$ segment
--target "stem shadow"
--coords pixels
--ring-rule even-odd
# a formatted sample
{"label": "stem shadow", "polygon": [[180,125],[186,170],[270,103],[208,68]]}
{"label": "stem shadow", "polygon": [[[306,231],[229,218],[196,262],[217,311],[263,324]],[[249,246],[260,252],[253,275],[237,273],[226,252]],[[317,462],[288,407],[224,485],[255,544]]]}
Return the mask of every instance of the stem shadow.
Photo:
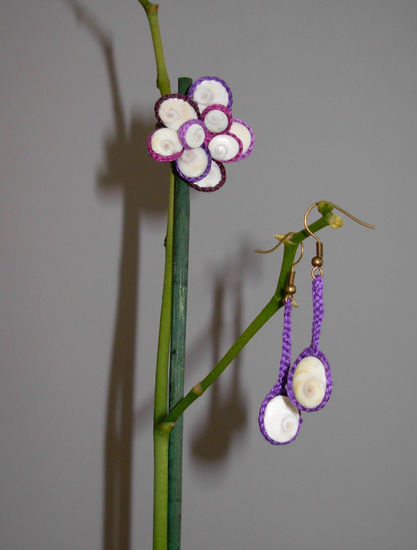
{"label": "stem shadow", "polygon": [[140,113],[134,113],[127,121],[121,96],[114,56],[113,44],[108,32],[104,30],[91,12],[74,0],[64,0],[74,14],[77,20],[89,33],[97,43],[104,58],[111,93],[113,124],[112,132],[105,135],[103,147],[104,160],[95,180],[99,194],[120,193],[123,206],[120,256],[117,297],[109,375],[104,453],[103,550],[129,550],[131,537],[131,495],[134,410],[134,386],[136,359],[137,314],[139,297],[140,226],[141,214],[145,212],[155,216],[167,215],[167,185],[168,175],[167,167],[154,162],[146,152],[146,139],[154,127],[154,121],[145,119]]}
{"label": "stem shadow", "polygon": [[[210,391],[210,397],[209,410],[204,424],[199,426],[192,437],[191,450],[193,457],[200,462],[216,464],[226,459],[233,440],[238,432],[245,433],[247,426],[247,398],[241,382],[242,351],[234,360],[229,387],[225,389],[225,381],[221,378],[216,381]],[[251,273],[254,274],[256,268],[259,264],[254,260],[253,248],[243,243],[237,258],[231,258],[227,264],[215,275],[213,283],[213,309],[210,332],[213,365],[217,364],[224,352],[223,341],[228,332],[232,333],[232,341],[236,340],[243,331],[243,285],[244,277]],[[232,327],[231,331],[226,327],[224,321],[225,315],[224,306],[229,301],[232,309]]]}

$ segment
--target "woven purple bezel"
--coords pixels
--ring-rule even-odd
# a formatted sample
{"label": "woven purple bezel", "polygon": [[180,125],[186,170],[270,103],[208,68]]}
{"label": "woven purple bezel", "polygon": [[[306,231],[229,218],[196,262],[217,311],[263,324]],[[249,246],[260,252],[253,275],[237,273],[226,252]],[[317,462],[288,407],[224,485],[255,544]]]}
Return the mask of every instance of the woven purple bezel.
{"label": "woven purple bezel", "polygon": [[[246,152],[241,154],[236,160],[241,160],[247,157],[252,151],[254,146],[255,140],[254,133],[250,126],[244,121],[240,119],[236,118],[232,118],[231,125],[229,126],[232,126],[233,122],[239,123],[240,124],[244,126],[249,132],[251,136],[251,142]],[[229,127],[229,133],[233,135],[233,130],[232,132]]]}
{"label": "woven purple bezel", "polygon": [[223,105],[219,104],[213,104],[208,106],[207,106],[201,114],[201,119],[205,122],[205,118],[210,111],[217,110],[222,112],[227,115],[228,120],[228,124],[226,128],[219,132],[213,132],[206,127],[206,131],[213,135],[213,136],[225,133],[227,133],[232,123],[232,116],[231,112],[229,108]]}
{"label": "woven purple bezel", "polygon": [[[212,159],[211,154],[207,147],[205,145],[201,145],[199,148],[203,149],[206,153],[208,158],[208,163],[206,168],[202,174],[202,175],[193,178],[189,177],[182,173],[178,166],[178,158],[175,162],[175,169],[180,177],[189,184],[197,182],[201,180],[209,173],[211,166]],[[194,149],[188,149],[188,151],[197,150],[198,148]]]}
{"label": "woven purple bezel", "polygon": [[[288,374],[286,389],[287,394],[292,403],[299,409],[305,412],[312,412],[317,411],[324,407],[330,397],[333,386],[332,375],[329,363],[325,355],[319,349],[314,351],[311,346],[309,346],[303,350],[291,367]],[[309,356],[318,358],[324,366],[326,379],[326,390],[322,402],[317,406],[313,408],[307,408],[301,405],[296,399],[293,388],[293,378],[296,367],[302,359]]]}
{"label": "woven purple bezel", "polygon": [[182,150],[177,153],[171,155],[165,156],[155,152],[152,148],[151,143],[152,138],[154,134],[159,129],[158,127],[155,131],[150,134],[147,140],[147,148],[149,153],[156,161],[163,162],[170,162],[175,161],[182,155],[183,151],[184,150]]}
{"label": "woven purple bezel", "polygon": [[221,179],[219,183],[215,186],[213,187],[200,187],[197,182],[192,182],[185,180],[191,187],[199,191],[204,192],[213,192],[221,188],[224,184],[226,180],[226,171],[222,163],[219,162],[212,159],[212,163],[214,163],[218,165],[221,173]]}
{"label": "woven purple bezel", "polygon": [[303,421],[299,410],[299,419],[298,426],[297,430],[295,434],[290,440],[283,442],[279,442],[271,438],[266,431],[264,424],[264,420],[266,408],[268,404],[274,397],[281,396],[286,396],[285,391],[283,392],[281,389],[281,384],[274,386],[269,393],[265,398],[260,408],[258,419],[259,428],[264,438],[270,443],[274,445],[285,445],[290,443],[294,441],[298,435],[302,423]]}
{"label": "woven purple bezel", "polygon": [[167,127],[165,123],[161,120],[159,113],[159,108],[162,103],[168,99],[181,99],[187,102],[194,109],[196,116],[195,118],[198,119],[199,117],[199,110],[197,104],[188,96],[183,94],[175,93],[171,93],[173,94],[168,94],[161,97],[155,104],[154,109],[155,115],[159,123],[166,127]]}
{"label": "woven purple bezel", "polygon": [[191,86],[188,92],[188,96],[196,103],[193,96],[196,89],[198,85],[205,81],[209,81],[211,80],[219,82],[224,86],[228,94],[228,103],[227,107],[230,109],[232,108],[233,98],[231,90],[227,83],[223,80],[217,77],[205,76],[195,81]]}
{"label": "woven purple bezel", "polygon": [[[187,132],[190,126],[197,124],[202,128],[204,132],[205,138],[202,144],[205,144],[207,137],[207,130],[202,120],[197,119],[193,119],[185,122],[181,125],[177,132],[178,133],[178,137],[181,143],[185,149],[191,149],[194,147],[191,147],[186,143],[185,138]],[[201,148],[201,145],[197,146]]]}

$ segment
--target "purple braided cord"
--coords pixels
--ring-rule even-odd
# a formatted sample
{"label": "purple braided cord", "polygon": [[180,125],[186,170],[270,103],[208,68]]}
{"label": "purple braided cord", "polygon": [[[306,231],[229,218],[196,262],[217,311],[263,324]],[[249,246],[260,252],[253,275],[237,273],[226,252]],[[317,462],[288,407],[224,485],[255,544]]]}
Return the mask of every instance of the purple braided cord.
{"label": "purple braided cord", "polygon": [[323,296],[323,279],[321,275],[317,275],[312,284],[313,306],[313,318],[312,331],[311,348],[314,353],[318,352],[321,327],[324,315]]}
{"label": "purple braided cord", "polygon": [[288,444],[294,440],[298,434],[299,428],[302,422],[301,416],[300,418],[297,432],[291,440],[283,443],[273,440],[268,434],[265,429],[264,422],[265,411],[270,400],[279,395],[286,395],[285,388],[286,379],[291,362],[292,338],[292,321],[291,317],[292,307],[292,298],[287,298],[284,303],[284,318],[282,338],[282,351],[278,379],[276,383],[272,388],[265,398],[260,408],[258,419],[260,430],[265,439],[271,443],[271,444],[278,445]]}
{"label": "purple braided cord", "polygon": [[[307,412],[311,412],[319,410],[324,407],[329,399],[333,386],[332,375],[329,363],[326,356],[319,348],[319,342],[322,323],[324,315],[323,296],[323,279],[321,275],[317,275],[312,284],[313,306],[313,314],[312,337],[310,346],[304,349],[293,364],[289,370],[286,386],[286,391],[289,398],[294,405],[301,410]],[[293,388],[293,378],[295,370],[302,359],[311,356],[315,356],[320,360],[324,367],[326,379],[326,390],[322,401],[318,406],[309,409],[301,405],[296,399]]]}
{"label": "purple braided cord", "polygon": [[291,362],[292,340],[292,321],[291,317],[292,309],[292,298],[286,298],[284,306],[284,318],[282,338],[282,351],[280,363],[279,374],[278,380],[275,386],[281,388],[284,379],[288,371]]}

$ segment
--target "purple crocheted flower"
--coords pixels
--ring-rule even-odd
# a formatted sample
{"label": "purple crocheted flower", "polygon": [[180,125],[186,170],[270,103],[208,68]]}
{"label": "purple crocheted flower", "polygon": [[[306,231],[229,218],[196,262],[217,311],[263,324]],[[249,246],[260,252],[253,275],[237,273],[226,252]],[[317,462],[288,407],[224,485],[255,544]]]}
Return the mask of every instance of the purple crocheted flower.
{"label": "purple crocheted flower", "polygon": [[252,151],[254,144],[254,135],[250,127],[240,119],[233,117],[231,110],[233,99],[229,86],[222,80],[216,77],[203,77],[193,83],[187,95],[179,94],[171,94],[161,97],[155,105],[155,114],[158,121],[158,127],[148,138],[147,147],[151,157],[160,162],[175,162],[175,167],[179,176],[191,186],[201,191],[213,191],[218,189],[225,183],[226,173],[223,163],[236,161],[247,157]]}

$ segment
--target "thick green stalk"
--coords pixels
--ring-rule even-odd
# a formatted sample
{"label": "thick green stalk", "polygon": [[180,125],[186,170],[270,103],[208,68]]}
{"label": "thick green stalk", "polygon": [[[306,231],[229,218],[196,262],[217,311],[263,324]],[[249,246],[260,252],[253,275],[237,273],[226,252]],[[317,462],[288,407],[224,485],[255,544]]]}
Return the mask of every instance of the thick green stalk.
{"label": "thick green stalk", "polygon": [[[176,422],[184,412],[197,398],[201,396],[204,392],[220,375],[249,341],[260,329],[278,310],[283,305],[284,289],[293,264],[298,244],[310,235],[305,229],[300,231],[291,237],[291,242],[284,242],[284,254],[277,286],[274,294],[271,299],[257,316],[240,336],[219,362],[204,379],[191,389],[176,405],[162,421],[170,424]],[[309,226],[312,232],[316,232],[328,225],[328,220],[324,216]]]}
{"label": "thick green stalk", "polygon": [[[169,409],[172,409],[183,396],[184,388],[184,373],[186,330],[189,244],[190,203],[190,186],[176,175],[175,182],[173,257],[173,284],[172,307],[171,350],[169,381]],[[168,550],[179,550],[181,542],[182,471],[183,427],[182,416],[176,423],[171,433],[169,444],[168,463]],[[178,93],[186,94],[192,83],[192,79],[183,77],[178,80]]]}

